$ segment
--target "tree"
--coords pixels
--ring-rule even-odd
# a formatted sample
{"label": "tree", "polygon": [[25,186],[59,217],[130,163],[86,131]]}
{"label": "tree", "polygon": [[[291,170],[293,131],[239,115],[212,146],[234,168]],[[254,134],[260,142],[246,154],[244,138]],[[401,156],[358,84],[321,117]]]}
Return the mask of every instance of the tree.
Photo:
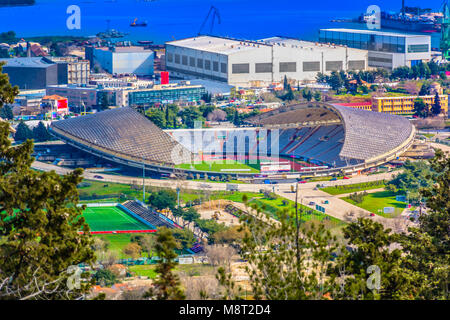
{"label": "tree", "polygon": [[151,206],[159,210],[167,209],[168,208],[172,210],[176,205],[176,203],[177,197],[175,192],[171,190],[166,190],[162,189],[155,193],[152,193],[149,197],[149,202]]}
{"label": "tree", "polygon": [[9,81],[9,76],[6,74],[2,73],[2,69],[5,62],[0,62],[0,111],[5,104],[10,104],[14,103],[14,99],[17,94],[18,96],[19,90],[18,86],[11,86],[10,82]]}
{"label": "tree", "polygon": [[441,107],[440,98],[438,92],[436,92],[435,96],[435,100],[431,108],[431,113],[435,116],[439,115],[442,111]]}
{"label": "tree", "polygon": [[178,248],[180,249],[187,248],[191,248],[194,244],[196,241],[194,234],[191,230],[187,229],[177,229],[173,230],[173,235],[177,241],[179,245]]}
{"label": "tree", "polygon": [[190,106],[190,107],[183,109],[180,113],[180,115],[182,119],[184,124],[189,128],[194,128],[195,121],[202,121],[204,120],[201,113],[198,108],[194,107],[195,106]]}
{"label": "tree", "polygon": [[[345,251],[338,257],[336,265],[330,275],[343,281],[341,290],[335,293],[337,298],[346,299],[407,299],[414,291],[415,287],[410,282],[414,282],[418,275],[411,270],[400,268],[403,260],[402,253],[399,249],[391,249],[390,246],[395,242],[396,236],[392,234],[390,229],[384,229],[383,225],[370,219],[358,218],[358,222],[349,224],[344,230],[344,236],[347,240],[351,249]],[[372,273],[375,281],[370,282]]]}
{"label": "tree", "polygon": [[131,242],[137,243],[140,247],[143,252],[147,253],[148,257],[152,257],[153,255],[153,251],[155,247],[156,239],[156,237],[151,234],[140,234],[136,235],[131,236]]}
{"label": "tree", "polygon": [[160,259],[155,269],[155,270],[158,275],[151,288],[146,293],[143,297],[147,298],[161,300],[181,300],[185,298],[184,292],[180,287],[180,282],[178,276],[173,273],[173,269],[176,267],[177,263],[174,259],[178,256],[174,251],[177,247],[177,243],[170,229],[163,227],[159,229],[155,249],[157,254]]}
{"label": "tree", "polygon": [[[82,297],[89,289],[89,283],[75,281],[73,273],[79,263],[90,263],[94,261],[94,253],[91,247],[92,241],[88,226],[82,216],[82,207],[78,207],[78,196],[77,185],[82,181],[82,169],[77,169],[62,177],[54,172],[40,172],[31,169],[33,145],[31,139],[13,148],[8,138],[9,128],[8,123],[0,123],[0,160],[0,195],[0,234],[1,243],[0,250],[0,298],[13,299],[70,299]],[[67,283],[72,283],[75,287],[70,287]]]}
{"label": "tree", "polygon": [[335,92],[339,92],[339,89],[343,86],[344,82],[339,73],[335,71],[333,71],[327,82],[327,84],[332,88],[330,89],[337,91]]}
{"label": "tree", "polygon": [[419,117],[424,118],[426,118],[427,117],[429,113],[428,106],[423,100],[422,98],[416,98],[414,101],[414,114]]}
{"label": "tree", "polygon": [[200,218],[200,214],[192,207],[189,207],[188,210],[184,211],[183,216],[183,220],[187,222],[188,226],[194,221],[195,221]]}
{"label": "tree", "polygon": [[235,126],[239,126],[241,123],[241,117],[238,111],[236,110],[238,109],[234,109],[233,119],[233,123]]}
{"label": "tree", "polygon": [[321,102],[322,97],[320,91],[315,91],[314,93],[314,97],[315,101],[319,102],[320,100]]}
{"label": "tree", "polygon": [[424,82],[419,92],[419,96],[423,96],[428,95],[430,94],[431,86],[428,82]]}
{"label": "tree", "polygon": [[449,283],[450,269],[448,263],[450,259],[450,195],[448,191],[450,188],[450,158],[444,154],[441,150],[437,150],[434,158],[429,160],[432,170],[427,177],[431,179],[434,183],[421,189],[421,195],[426,199],[426,204],[430,211],[419,217],[419,224],[418,228],[409,228],[407,234],[403,234],[400,242],[406,254],[406,261],[403,267],[415,270],[421,276],[417,282],[420,290],[416,290],[416,297],[422,299],[438,299],[449,300]]}
{"label": "tree", "polygon": [[307,100],[308,102],[311,101],[313,96],[312,95],[311,91],[309,90],[304,89],[302,92],[302,94],[303,98]]}
{"label": "tree", "polygon": [[0,118],[2,118],[8,120],[13,120],[14,117],[12,109],[10,105],[5,105],[2,109],[0,105]]}
{"label": "tree", "polygon": [[[255,299],[281,300],[288,299],[323,299],[324,295],[332,290],[334,278],[327,278],[326,275],[330,268],[329,263],[336,246],[335,239],[329,232],[325,230],[323,224],[318,225],[314,224],[307,226],[303,225],[301,221],[302,209],[297,207],[294,212],[288,209],[277,212],[278,222],[272,222],[267,214],[261,213],[261,208],[252,205],[253,211],[243,212],[241,218],[243,225],[248,228],[248,232],[243,241],[241,251],[244,259],[248,260],[249,265],[247,269],[253,293]],[[229,283],[222,273],[218,275],[222,283]]]}
{"label": "tree", "polygon": [[394,176],[392,180],[388,183],[394,186],[403,193],[408,193],[408,198],[411,200],[419,200],[421,196],[419,192],[421,188],[428,187],[434,182],[429,178],[431,172],[429,166],[426,162],[422,161],[418,161],[412,162],[407,160],[404,165],[404,171]]}
{"label": "tree", "polygon": [[24,141],[28,139],[33,139],[33,133],[29,127],[21,120],[22,121],[18,124],[14,138],[17,141]]}
{"label": "tree", "polygon": [[130,256],[134,259],[140,258],[142,249],[138,243],[134,242],[131,242],[123,248],[122,252],[126,255]]}
{"label": "tree", "polygon": [[220,109],[215,109],[206,116],[208,117],[206,117],[208,121],[225,121],[227,118],[227,113],[224,111]]}
{"label": "tree", "polygon": [[115,274],[109,270],[105,269],[101,269],[97,270],[93,277],[93,280],[94,278],[96,284],[101,286],[104,287],[109,287],[117,283],[117,278]]}
{"label": "tree", "polygon": [[165,128],[167,123],[166,120],[165,113],[162,111],[158,109],[153,109],[146,114],[147,118],[153,122],[154,124],[160,128]]}
{"label": "tree", "polygon": [[38,125],[34,128],[32,133],[33,135],[34,140],[38,142],[47,141],[51,140],[53,138],[52,137],[48,131],[47,127],[44,125],[42,121],[40,121]]}

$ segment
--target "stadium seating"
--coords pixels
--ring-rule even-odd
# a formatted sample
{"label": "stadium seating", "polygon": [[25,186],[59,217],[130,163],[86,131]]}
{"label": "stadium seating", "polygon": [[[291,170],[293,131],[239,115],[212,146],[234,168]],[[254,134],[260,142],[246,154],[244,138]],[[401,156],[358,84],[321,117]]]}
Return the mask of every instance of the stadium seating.
{"label": "stadium seating", "polygon": [[163,227],[174,228],[174,224],[161,217],[157,212],[153,211],[148,208],[143,206],[142,204],[137,201],[127,201],[121,205],[125,207],[129,210],[134,213],[138,216],[147,221],[151,224],[157,227]]}

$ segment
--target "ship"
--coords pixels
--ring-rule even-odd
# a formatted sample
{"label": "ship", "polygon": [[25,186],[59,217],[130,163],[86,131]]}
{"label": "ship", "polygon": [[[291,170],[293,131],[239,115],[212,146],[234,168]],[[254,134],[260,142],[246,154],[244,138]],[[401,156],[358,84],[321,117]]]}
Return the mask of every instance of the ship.
{"label": "ship", "polygon": [[137,18],[135,18],[133,22],[129,25],[132,27],[145,27],[147,26],[147,22],[142,22],[138,23],[137,20]]}
{"label": "ship", "polygon": [[[435,13],[433,16],[430,9],[421,9],[417,7],[412,8],[410,7],[405,7],[404,0],[402,0],[402,7],[401,12],[396,13],[394,12],[381,12],[381,28],[400,30],[411,32],[428,33],[440,32],[441,28],[440,19],[440,15]],[[357,21],[361,23],[366,23],[372,17],[371,14],[362,14]],[[420,14],[421,10],[423,12],[427,12],[427,14]]]}
{"label": "ship", "polygon": [[105,32],[98,32],[96,36],[102,39],[119,38],[125,37],[125,36],[129,34],[121,32],[114,29],[111,29]]}

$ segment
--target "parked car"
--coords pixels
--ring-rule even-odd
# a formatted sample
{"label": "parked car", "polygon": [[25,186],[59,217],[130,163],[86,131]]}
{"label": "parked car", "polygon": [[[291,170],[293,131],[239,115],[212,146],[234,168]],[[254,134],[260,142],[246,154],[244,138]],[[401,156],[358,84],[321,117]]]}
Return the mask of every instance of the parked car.
{"label": "parked car", "polygon": [[98,175],[94,175],[94,178],[97,179],[104,179],[102,176]]}
{"label": "parked car", "polygon": [[309,201],[309,205],[311,205],[311,206],[316,204],[314,203],[316,202],[311,201],[310,203]]}
{"label": "parked car", "polygon": [[371,218],[372,217],[376,215],[374,213],[370,213]]}
{"label": "parked car", "polygon": [[334,178],[330,179],[330,181],[336,181],[338,179],[336,177],[332,177]]}
{"label": "parked car", "polygon": [[302,180],[300,181],[297,182],[303,184],[306,183],[308,182],[306,180]]}
{"label": "parked car", "polygon": [[343,179],[350,179],[350,177],[344,176]]}

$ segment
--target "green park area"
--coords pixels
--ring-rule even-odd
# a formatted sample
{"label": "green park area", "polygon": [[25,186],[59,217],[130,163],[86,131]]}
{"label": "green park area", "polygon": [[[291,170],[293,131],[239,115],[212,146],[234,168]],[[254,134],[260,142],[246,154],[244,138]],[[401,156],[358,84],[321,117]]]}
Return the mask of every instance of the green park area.
{"label": "green park area", "polygon": [[177,167],[183,169],[193,169],[202,171],[221,172],[231,172],[254,173],[259,173],[259,164],[246,164],[238,161],[230,160],[223,161],[222,159],[217,161],[205,161],[197,163],[187,163],[178,165]]}
{"label": "green park area", "polygon": [[370,190],[374,189],[383,188],[386,186],[384,180],[378,180],[380,181],[375,181],[371,182],[361,183],[345,185],[338,185],[322,188],[320,189],[323,191],[328,193],[332,195],[336,195],[349,193],[358,192],[366,190]]}
{"label": "green park area", "polygon": [[[406,207],[406,202],[401,202],[396,200],[396,193],[389,191],[382,191],[380,192],[370,193],[364,196],[362,202],[358,203],[348,197],[341,198],[344,200],[354,205],[367,210],[375,214],[377,214],[387,218],[391,218],[399,215]],[[383,207],[394,207],[395,212],[392,214],[387,214],[383,213]]]}

